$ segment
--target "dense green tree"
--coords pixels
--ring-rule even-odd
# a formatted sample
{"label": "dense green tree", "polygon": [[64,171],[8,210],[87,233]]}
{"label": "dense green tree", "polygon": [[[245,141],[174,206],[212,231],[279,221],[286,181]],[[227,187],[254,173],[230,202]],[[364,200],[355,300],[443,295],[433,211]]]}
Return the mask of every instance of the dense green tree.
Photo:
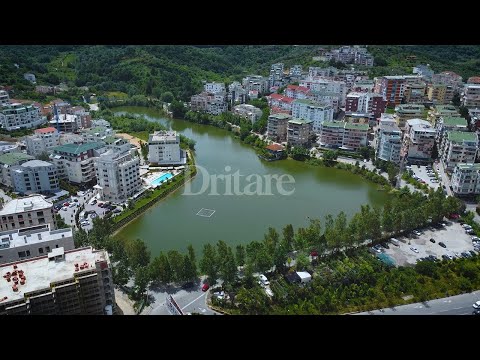
{"label": "dense green tree", "polygon": [[283,241],[285,248],[287,252],[293,250],[294,232],[293,225],[289,224],[282,229]]}
{"label": "dense green tree", "polygon": [[215,283],[218,277],[218,263],[216,249],[210,244],[205,244],[203,250],[203,256],[200,262],[200,269],[203,273],[207,275],[212,285]]}
{"label": "dense green tree", "polygon": [[161,251],[158,256],[154,258],[150,265],[150,271],[152,279],[155,279],[163,283],[167,284],[173,281],[173,271],[171,267],[167,256]]}
{"label": "dense green tree", "polygon": [[174,100],[174,96],[171,91],[167,91],[163,93],[160,98],[161,100],[162,101],[166,103],[170,103]]}
{"label": "dense green tree", "polygon": [[326,166],[332,166],[336,161],[338,157],[338,151],[334,150],[328,150],[324,152],[323,151],[322,157],[323,160]]}
{"label": "dense green tree", "polygon": [[179,281],[179,282],[184,280],[183,276],[184,268],[184,257],[176,250],[168,250],[167,255],[168,261],[172,270],[173,278],[175,281]]}
{"label": "dense green tree", "polygon": [[89,245],[89,241],[87,232],[81,228],[80,229],[75,231],[74,234],[73,239],[74,237],[74,243],[76,248],[87,246]]}
{"label": "dense green tree", "polygon": [[196,266],[194,262],[193,263],[189,255],[184,255],[183,265],[182,274],[182,280],[187,281],[192,281],[196,279],[197,275]]}
{"label": "dense green tree", "polygon": [[122,261],[121,261],[113,267],[112,275],[113,277],[113,282],[118,285],[123,286],[127,284],[130,278],[130,274],[128,266]]}
{"label": "dense green tree", "polygon": [[127,241],[125,250],[128,258],[129,264],[132,269],[136,269],[139,267],[147,267],[150,261],[150,252],[147,248],[145,244],[142,240],[137,238],[138,239],[130,239]]}
{"label": "dense green tree", "polygon": [[245,263],[246,254],[245,251],[245,247],[242,245],[237,245],[236,248],[235,259],[238,266],[243,266]]}
{"label": "dense green tree", "polygon": [[146,290],[150,282],[150,275],[148,270],[147,267],[145,267],[141,266],[136,269],[135,274],[134,287],[134,291],[137,296],[138,297],[145,293]]}
{"label": "dense green tree", "polygon": [[310,265],[310,261],[308,257],[305,253],[299,253],[296,258],[295,261],[295,267],[297,271],[303,271],[307,269]]}

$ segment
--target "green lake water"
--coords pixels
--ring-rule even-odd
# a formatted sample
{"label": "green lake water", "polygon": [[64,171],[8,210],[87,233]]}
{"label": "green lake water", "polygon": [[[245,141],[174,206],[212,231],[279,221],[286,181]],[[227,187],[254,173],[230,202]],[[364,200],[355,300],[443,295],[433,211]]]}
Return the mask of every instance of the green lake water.
{"label": "green lake water", "polygon": [[[294,178],[295,184],[284,184],[284,190],[294,192],[288,196],[279,194],[276,188],[276,181],[272,182],[272,195],[245,195],[241,196],[217,195],[209,195],[212,185],[210,181],[206,191],[198,195],[185,195],[182,188],[154,206],[121,230],[117,236],[143,239],[155,256],[161,251],[177,249],[183,252],[190,242],[199,253],[205,243],[223,240],[232,245],[245,244],[253,240],[262,240],[269,226],[276,228],[280,234],[283,226],[290,223],[296,228],[308,224],[308,218],[322,218],[329,213],[335,215],[343,210],[349,217],[359,210],[361,205],[366,204],[382,206],[388,194],[377,190],[377,185],[369,182],[358,176],[342,170],[312,166],[292,160],[269,162],[259,159],[254,150],[231,136],[228,131],[209,126],[191,123],[183,120],[166,119],[153,109],[138,107],[115,108],[116,113],[127,112],[142,115],[152,121],[158,121],[176,131],[196,141],[195,157],[197,165],[201,166],[210,174],[233,174],[238,170],[241,176],[240,187],[241,191],[256,178],[246,180],[246,175],[258,174],[263,181],[265,175],[288,174]],[[190,184],[193,193],[201,191],[205,178],[200,171]],[[210,218],[196,215],[202,208],[216,210]],[[225,195],[226,189],[223,181],[218,180],[217,193]]]}

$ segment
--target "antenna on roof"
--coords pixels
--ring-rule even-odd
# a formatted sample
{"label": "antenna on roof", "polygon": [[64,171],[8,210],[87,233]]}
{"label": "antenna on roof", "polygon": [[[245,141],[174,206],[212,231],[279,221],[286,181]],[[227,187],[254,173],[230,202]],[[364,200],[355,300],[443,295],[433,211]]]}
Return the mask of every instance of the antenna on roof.
{"label": "antenna on roof", "polygon": [[59,121],[58,110],[55,103],[54,104],[54,115],[56,120],[57,132],[60,132]]}

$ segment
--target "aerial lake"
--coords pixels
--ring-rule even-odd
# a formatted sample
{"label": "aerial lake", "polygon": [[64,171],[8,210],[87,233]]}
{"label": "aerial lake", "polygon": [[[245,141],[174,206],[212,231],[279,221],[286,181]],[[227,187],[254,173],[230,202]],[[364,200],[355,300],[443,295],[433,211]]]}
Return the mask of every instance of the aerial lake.
{"label": "aerial lake", "polygon": [[[120,230],[117,236],[143,239],[155,257],[159,252],[174,249],[185,251],[188,244],[192,244],[199,254],[204,244],[225,240],[229,245],[245,244],[253,240],[261,240],[269,227],[275,227],[280,234],[283,226],[290,223],[296,228],[307,225],[309,218],[322,218],[330,212],[334,216],[343,210],[349,218],[363,205],[382,206],[387,196],[383,191],[377,191],[377,185],[347,171],[330,168],[312,166],[293,160],[267,162],[259,158],[254,150],[233,137],[228,131],[210,126],[191,123],[183,120],[167,119],[153,109],[141,107],[122,107],[115,109],[116,114],[127,112],[144,116],[151,121],[157,121],[196,141],[195,154],[196,164],[203,168],[187,187],[182,187],[176,192],[152,207],[139,217]],[[263,194],[256,191],[256,195],[224,195],[234,192],[234,173],[240,176],[240,191],[257,190],[261,181]],[[267,195],[266,181],[287,174],[294,178],[294,183],[288,183],[290,177],[284,176],[283,191],[291,195],[281,194],[274,179],[271,183],[271,195]],[[212,185],[211,176],[203,176],[207,174],[217,176],[217,194],[212,196]],[[233,192],[220,178],[219,174],[231,180]],[[192,193],[197,195],[185,195],[186,188]],[[250,180],[250,184],[257,179],[257,184],[248,186]],[[210,211],[200,209],[214,210],[214,214]]]}

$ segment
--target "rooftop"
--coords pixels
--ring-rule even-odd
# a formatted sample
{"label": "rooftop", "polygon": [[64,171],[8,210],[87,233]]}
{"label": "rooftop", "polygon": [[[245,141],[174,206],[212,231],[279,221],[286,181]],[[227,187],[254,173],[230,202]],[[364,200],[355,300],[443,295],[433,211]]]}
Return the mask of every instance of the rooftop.
{"label": "rooftop", "polygon": [[52,148],[54,152],[62,152],[77,155],[87,151],[100,148],[104,146],[102,143],[96,142],[88,142],[90,143],[78,144],[66,144]]}
{"label": "rooftop", "polygon": [[328,127],[343,128],[344,126],[344,122],[340,121],[325,121],[322,123],[322,127]]}
{"label": "rooftop", "polygon": [[13,214],[39,210],[51,208],[53,205],[52,203],[45,200],[44,196],[38,195],[35,195],[24,198],[13,199],[7,203],[5,205],[0,211],[0,216],[5,216]]}
{"label": "rooftop", "polygon": [[420,130],[432,132],[435,132],[431,125],[428,121],[421,119],[416,118],[407,120],[408,127],[409,126],[416,130]]}
{"label": "rooftop", "polygon": [[37,134],[42,134],[54,132],[58,131],[55,129],[57,128],[52,127],[45,127],[47,128],[36,129],[35,132]]}
{"label": "rooftop", "polygon": [[455,106],[451,105],[436,105],[435,107],[435,111],[439,113],[458,113],[458,109]]}
{"label": "rooftop", "polygon": [[[66,114],[59,114],[58,119],[58,123],[76,123],[77,119],[77,117],[76,115]],[[52,117],[52,118],[49,122],[49,123],[54,125],[55,123],[56,125],[57,121],[56,117]]]}
{"label": "rooftop", "polygon": [[447,131],[448,140],[449,140],[453,142],[460,143],[465,141],[470,142],[476,142],[478,141],[478,137],[476,133],[472,132],[451,131]]}
{"label": "rooftop", "polygon": [[413,112],[422,112],[425,110],[425,106],[424,105],[416,104],[400,104],[402,105],[398,105],[395,109],[396,112],[402,112],[406,113]]}
{"label": "rooftop", "polygon": [[20,161],[26,160],[30,160],[34,159],[34,157],[30,155],[23,153],[15,152],[13,153],[8,153],[0,155],[0,164],[11,165],[18,163]]}
{"label": "rooftop", "polygon": [[291,115],[286,114],[282,113],[279,113],[275,114],[269,115],[269,120],[270,118],[279,119],[290,119],[291,117]]}
{"label": "rooftop", "polygon": [[267,146],[266,145],[266,149],[273,151],[283,151],[285,149],[284,146],[283,146],[279,144],[272,144]]}
{"label": "rooftop", "polygon": [[20,165],[23,167],[42,167],[51,166],[54,164],[45,161],[39,160],[30,160]]}
{"label": "rooftop", "polygon": [[296,103],[308,105],[318,107],[322,107],[322,104],[319,103],[308,99],[297,99],[293,102]]}
{"label": "rooftop", "polygon": [[345,129],[355,130],[359,130],[368,131],[369,129],[369,125],[367,124],[348,123],[347,123],[345,123]]}
{"label": "rooftop", "polygon": [[176,141],[178,140],[178,136],[176,132],[174,131],[157,131],[152,134],[149,134],[149,144],[150,142],[169,141]]}
{"label": "rooftop", "polygon": [[108,127],[104,126],[96,126],[91,128],[83,130],[82,132],[94,135],[93,134],[105,132],[105,131],[112,132],[112,129]]}
{"label": "rooftop", "polygon": [[288,123],[299,125],[308,124],[314,123],[313,122],[312,120],[296,119],[291,119],[293,120],[289,120]]}
{"label": "rooftop", "polygon": [[[26,280],[25,285],[18,285],[18,292],[12,291],[12,283],[7,281],[2,277],[8,272],[13,272],[13,264],[5,264],[0,267],[0,298],[7,297],[9,301],[24,298],[26,294],[38,290],[49,288],[51,283],[73,278],[74,274],[80,274],[84,271],[88,271],[96,267],[96,262],[108,261],[108,255],[102,250],[94,250],[91,248],[83,248],[65,251],[65,259],[60,261],[50,261],[48,255],[16,263],[18,267],[16,270],[23,270]],[[87,268],[83,270],[75,271],[75,264],[83,264],[85,263],[89,264]]]}
{"label": "rooftop", "polygon": [[457,117],[447,116],[448,117],[443,117],[443,124],[448,126],[467,127],[467,120],[461,117]]}
{"label": "rooftop", "polygon": [[73,233],[71,228],[60,229],[51,231],[49,223],[44,225],[29,228],[0,232],[0,239],[2,246],[0,246],[0,250],[6,248],[20,247],[26,245],[30,245],[37,244],[48,241],[57,240],[67,237],[73,237]]}
{"label": "rooftop", "polygon": [[394,132],[392,131],[401,132],[400,128],[397,125],[394,121],[390,121],[389,120],[385,121],[380,121],[379,127],[380,125],[380,130],[392,132]]}

